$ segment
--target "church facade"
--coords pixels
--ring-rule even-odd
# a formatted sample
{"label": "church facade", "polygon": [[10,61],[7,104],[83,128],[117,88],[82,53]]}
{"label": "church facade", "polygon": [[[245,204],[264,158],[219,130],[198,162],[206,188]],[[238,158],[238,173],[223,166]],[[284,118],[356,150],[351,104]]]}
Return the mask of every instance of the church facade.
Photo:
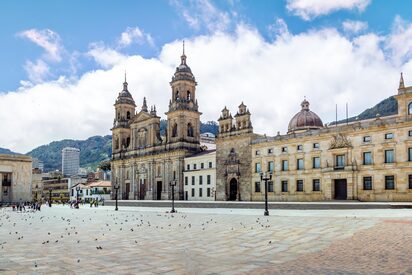
{"label": "church facade", "polygon": [[234,119],[225,107],[219,120],[219,134],[217,140],[217,195],[219,200],[240,200],[263,201],[265,192],[265,182],[261,180],[261,173],[272,174],[272,179],[267,185],[269,201],[316,201],[342,199],[366,201],[412,201],[412,87],[405,87],[402,74],[398,91],[395,97],[398,104],[398,112],[394,115],[333,125],[323,125],[322,121],[309,107],[309,102],[305,99],[301,105],[301,110],[290,120],[287,134],[270,137],[253,134],[249,111],[245,111],[243,102]]}
{"label": "church facade", "polygon": [[186,62],[186,56],[183,51],[180,64],[177,68],[170,83],[171,89],[169,107],[167,113],[167,128],[164,137],[160,133],[160,118],[157,114],[155,105],[149,109],[145,97],[140,112],[136,112],[136,104],[131,94],[128,90],[128,84],[125,79],[122,90],[119,94],[114,105],[115,109],[115,117],[112,130],[113,143],[112,148],[112,185],[119,185],[118,198],[123,199],[131,199],[152,200],[171,199],[171,182],[175,183],[175,199],[183,199],[183,180],[184,158],[200,152],[200,114],[196,97],[196,82],[195,78]]}

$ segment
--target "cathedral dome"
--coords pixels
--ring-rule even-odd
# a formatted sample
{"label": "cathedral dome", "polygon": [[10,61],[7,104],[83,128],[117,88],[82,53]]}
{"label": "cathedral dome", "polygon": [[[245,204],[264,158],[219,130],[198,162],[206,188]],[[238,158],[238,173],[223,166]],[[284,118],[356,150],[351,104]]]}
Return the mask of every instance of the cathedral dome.
{"label": "cathedral dome", "polygon": [[317,114],[309,110],[309,102],[305,99],[301,104],[302,110],[295,115],[294,116],[289,123],[288,129],[288,133],[294,132],[297,131],[302,131],[314,129],[319,129],[323,127],[323,125],[322,121]]}
{"label": "cathedral dome", "polygon": [[115,104],[129,104],[135,106],[136,106],[134,100],[132,96],[128,90],[128,84],[125,79],[125,81],[123,84],[123,89],[119,94]]}
{"label": "cathedral dome", "polygon": [[194,81],[195,83],[195,78],[190,68],[187,64],[186,62],[186,58],[187,58],[184,51],[184,43],[183,45],[183,53],[181,57],[181,64],[177,67],[174,75],[172,78],[172,82],[180,80],[185,80]]}

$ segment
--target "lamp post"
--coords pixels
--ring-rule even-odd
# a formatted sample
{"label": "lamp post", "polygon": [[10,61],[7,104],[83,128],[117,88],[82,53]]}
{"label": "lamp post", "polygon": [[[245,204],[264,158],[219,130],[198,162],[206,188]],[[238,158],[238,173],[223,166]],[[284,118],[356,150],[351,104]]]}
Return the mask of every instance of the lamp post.
{"label": "lamp post", "polygon": [[170,212],[170,213],[174,213],[176,212],[174,208],[174,188],[176,184],[176,180],[174,180],[170,182],[170,186],[172,187],[172,208]]}
{"label": "lamp post", "polygon": [[118,211],[118,190],[120,186],[119,185],[117,182],[117,178],[116,181],[116,182],[114,186],[115,192],[115,211]]}
{"label": "lamp post", "polygon": [[268,180],[269,182],[272,178],[272,172],[266,173],[261,172],[260,174],[261,178],[262,179],[260,180],[265,182],[265,207],[264,216],[269,216],[268,205]]}
{"label": "lamp post", "polygon": [[79,207],[79,192],[81,188],[79,187],[81,186],[77,186],[76,189],[76,206],[75,206],[77,210]]}
{"label": "lamp post", "polygon": [[49,207],[52,207],[52,188],[50,188],[49,191]]}

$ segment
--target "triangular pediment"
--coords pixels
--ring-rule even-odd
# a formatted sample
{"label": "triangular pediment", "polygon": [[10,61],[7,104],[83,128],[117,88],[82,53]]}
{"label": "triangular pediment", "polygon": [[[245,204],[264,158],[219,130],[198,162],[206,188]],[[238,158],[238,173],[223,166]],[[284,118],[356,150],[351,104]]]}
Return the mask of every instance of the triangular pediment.
{"label": "triangular pediment", "polygon": [[143,111],[140,111],[133,119],[132,123],[135,123],[144,121],[149,119],[153,117],[148,113]]}

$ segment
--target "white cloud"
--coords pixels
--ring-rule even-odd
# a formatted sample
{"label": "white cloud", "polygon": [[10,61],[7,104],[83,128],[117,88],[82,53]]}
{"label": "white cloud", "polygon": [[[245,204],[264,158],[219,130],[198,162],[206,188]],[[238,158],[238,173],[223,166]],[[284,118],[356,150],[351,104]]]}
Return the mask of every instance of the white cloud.
{"label": "white cloud", "polygon": [[[189,25],[193,29],[198,30],[204,26],[209,32],[215,32],[224,31],[228,29],[231,23],[232,19],[230,14],[217,8],[211,1],[207,0],[203,0],[183,2],[176,0],[169,1],[176,7],[177,12],[179,12],[183,18]],[[231,14],[235,17],[235,13]]]}
{"label": "white cloud", "polygon": [[287,10],[300,17],[305,20],[310,20],[314,18],[322,15],[326,15],[336,11],[344,9],[349,10],[357,10],[361,12],[370,4],[371,0],[287,0]]}
{"label": "white cloud", "polygon": [[144,32],[144,31],[137,27],[132,28],[128,27],[121,35],[119,40],[118,43],[120,47],[126,47],[130,45],[134,42],[138,44],[142,44],[146,42],[151,46],[154,46],[154,42],[152,37],[151,35]]}
{"label": "white cloud", "polygon": [[392,33],[386,41],[386,48],[390,53],[395,63],[398,65],[408,61],[412,58],[412,25],[404,20],[400,16],[396,16],[394,21]]}
{"label": "white cloud", "polygon": [[44,81],[45,77],[46,77],[50,74],[50,70],[48,65],[43,61],[43,60],[39,59],[34,63],[30,61],[26,61],[24,68],[26,71],[28,75],[29,80],[33,83],[39,83]]}
{"label": "white cloud", "polygon": [[268,30],[271,35],[275,38],[277,39],[281,38],[285,38],[289,37],[290,33],[289,32],[288,27],[285,21],[281,18],[277,18],[275,21],[275,23],[271,25],[269,25]]}
{"label": "white cloud", "polygon": [[343,30],[348,33],[352,34],[356,34],[365,30],[368,28],[368,23],[366,22],[361,21],[345,20],[342,24]]}
{"label": "white cloud", "polygon": [[[218,33],[193,37],[187,41],[186,53],[188,62],[198,82],[197,96],[203,121],[216,120],[225,105],[234,113],[242,100],[250,109],[255,132],[274,136],[279,131],[285,134],[290,119],[299,109],[304,96],[310,101],[312,110],[320,116],[324,123],[333,121],[335,116],[335,103],[339,103],[339,118],[344,118],[344,102],[349,102],[350,115],[355,115],[383,99],[396,93],[399,73],[402,69],[407,84],[412,82],[412,61],[408,59],[398,65],[386,54],[388,46],[396,48],[398,44],[390,44],[398,37],[407,39],[411,25],[406,25],[387,36],[379,36],[373,33],[352,37],[345,36],[334,29],[320,29],[298,34],[288,33],[288,39],[276,39],[272,42],[265,41],[258,31],[240,24],[234,33]],[[171,94],[169,83],[181,56],[181,41],[174,41],[163,46],[158,57],[147,59],[140,56],[125,56],[112,49],[96,44],[88,53],[106,69],[87,72],[76,81],[62,77],[58,80],[35,85],[25,85],[16,91],[0,94],[0,133],[15,133],[0,136],[0,146],[22,152],[26,152],[39,145],[66,138],[82,139],[95,135],[110,134],[114,116],[113,104],[122,87],[123,73],[126,68],[129,87],[139,109],[145,95],[149,105],[156,104],[158,114],[164,118]]]}
{"label": "white cloud", "polygon": [[63,47],[61,46],[60,39],[59,35],[55,32],[49,29],[40,30],[34,29],[29,29],[16,34],[20,37],[25,38],[29,40],[44,49],[46,53],[44,57],[48,60],[56,62],[60,62],[62,58]]}
{"label": "white cloud", "polygon": [[104,68],[108,68],[113,66],[125,60],[126,60],[126,56],[111,48],[106,47],[103,43],[92,43],[89,48],[90,48],[88,52],[87,51],[87,55],[93,58],[97,64],[101,65]]}

